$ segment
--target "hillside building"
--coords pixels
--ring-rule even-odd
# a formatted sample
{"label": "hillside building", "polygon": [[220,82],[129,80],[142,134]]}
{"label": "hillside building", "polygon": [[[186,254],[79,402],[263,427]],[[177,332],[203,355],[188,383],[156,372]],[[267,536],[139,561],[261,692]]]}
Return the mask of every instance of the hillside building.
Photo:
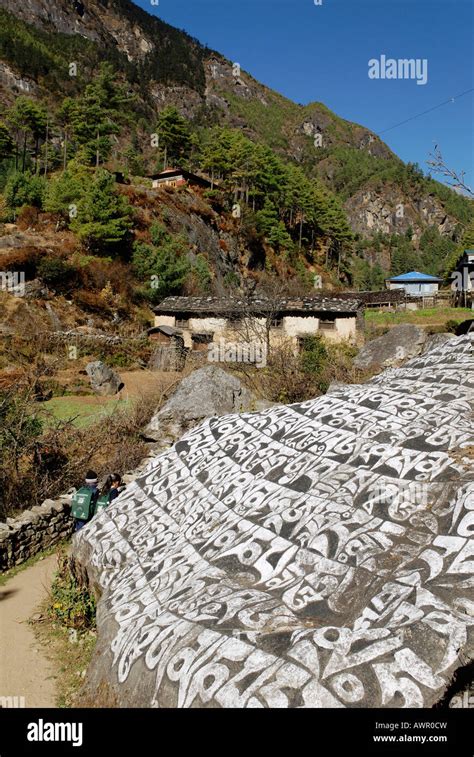
{"label": "hillside building", "polygon": [[442,279],[434,276],[416,271],[406,273],[390,278],[386,280],[386,285],[389,290],[403,289],[408,296],[415,297],[433,297],[438,293],[440,284],[442,283]]}
{"label": "hillside building", "polygon": [[169,168],[157,173],[151,175],[152,185],[154,189],[165,187],[197,186],[204,188],[211,188],[212,183],[209,179],[202,177],[180,168]]}
{"label": "hillside building", "polygon": [[185,348],[194,351],[207,350],[212,343],[246,343],[267,339],[272,347],[284,342],[292,344],[297,353],[304,337],[321,334],[330,341],[356,340],[357,331],[363,328],[363,303],[359,300],[315,297],[287,298],[274,302],[257,296],[246,299],[210,297],[168,297],[155,308],[155,329],[166,327],[178,330],[184,341]]}

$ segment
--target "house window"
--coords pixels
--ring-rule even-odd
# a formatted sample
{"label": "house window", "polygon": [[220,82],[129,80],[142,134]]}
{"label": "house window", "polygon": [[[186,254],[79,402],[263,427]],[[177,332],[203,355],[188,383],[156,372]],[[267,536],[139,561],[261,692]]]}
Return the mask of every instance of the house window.
{"label": "house window", "polygon": [[192,335],[192,339],[193,343],[200,344],[206,344],[204,345],[211,344],[214,340],[214,334],[210,333],[206,333],[208,334],[194,334]]}
{"label": "house window", "polygon": [[277,329],[282,329],[283,327],[283,318],[281,317],[275,317],[277,318],[272,318],[271,325],[272,328]]}
{"label": "house window", "polygon": [[335,320],[321,319],[319,321],[319,330],[324,331],[333,331],[336,329],[336,325]]}
{"label": "house window", "polygon": [[175,322],[175,326],[176,328],[187,329],[189,328],[189,318],[176,318]]}
{"label": "house window", "polygon": [[205,351],[208,349],[208,345],[212,344],[214,340],[214,334],[208,334],[192,334],[193,351]]}

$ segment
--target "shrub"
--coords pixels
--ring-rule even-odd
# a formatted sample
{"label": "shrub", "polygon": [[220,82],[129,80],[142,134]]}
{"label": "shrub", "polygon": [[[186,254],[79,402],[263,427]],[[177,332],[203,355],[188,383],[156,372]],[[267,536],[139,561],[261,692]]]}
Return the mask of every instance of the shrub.
{"label": "shrub", "polygon": [[46,187],[43,206],[46,211],[61,217],[65,223],[73,217],[72,212],[84,193],[87,182],[87,175],[83,169],[71,162],[67,170],[56,176],[50,179]]}
{"label": "shrub", "polygon": [[450,319],[446,321],[445,328],[444,330],[449,333],[456,333],[457,328],[459,325],[460,321],[454,320],[455,319]]}
{"label": "shrub", "polygon": [[41,254],[37,247],[26,246],[19,249],[14,249],[10,251],[2,251],[2,263],[1,261],[2,270],[15,272],[20,271],[25,272],[26,279],[35,278]]}
{"label": "shrub", "polygon": [[134,271],[140,280],[148,284],[144,295],[152,302],[157,302],[165,296],[179,293],[191,271],[191,265],[185,254],[186,250],[186,242],[180,237],[173,237],[162,224],[154,223],[150,230],[152,244],[136,243],[134,247],[133,260]]}
{"label": "shrub", "polygon": [[15,388],[0,393],[0,521],[18,510],[40,504],[46,498],[58,496],[72,486],[78,486],[83,479],[85,470],[93,466],[100,474],[114,470],[124,472],[133,468],[144,458],[147,448],[141,436],[141,432],[163,400],[162,392],[144,396],[129,406],[121,408],[118,401],[114,412],[83,428],[78,428],[71,422],[54,419],[43,406],[33,401],[36,377],[32,373],[30,387],[19,392]]}
{"label": "shrub", "polygon": [[58,290],[63,292],[69,290],[77,278],[77,273],[75,268],[60,258],[43,258],[37,268],[37,274],[45,283]]}
{"label": "shrub", "polygon": [[302,348],[301,357],[301,364],[304,371],[311,374],[315,374],[320,373],[328,357],[328,352],[320,335],[304,337]]}
{"label": "shrub", "polygon": [[45,181],[42,177],[26,172],[24,173],[16,173],[11,176],[7,182],[5,189],[5,198],[7,206],[15,212],[21,207],[26,205],[30,205],[38,208],[42,207],[43,198],[45,190]]}
{"label": "shrub", "polygon": [[85,583],[80,583],[77,577],[72,573],[70,560],[64,552],[58,552],[58,570],[54,577],[51,589],[50,610],[51,617],[62,625],[82,631],[96,628],[96,603],[95,598]]}

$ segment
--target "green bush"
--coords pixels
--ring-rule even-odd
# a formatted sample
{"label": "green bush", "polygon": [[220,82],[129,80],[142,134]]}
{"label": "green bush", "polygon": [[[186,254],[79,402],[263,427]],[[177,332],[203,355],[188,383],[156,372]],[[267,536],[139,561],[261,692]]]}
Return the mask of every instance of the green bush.
{"label": "green bush", "polygon": [[180,237],[173,237],[162,224],[154,223],[150,230],[152,244],[136,243],[134,247],[133,260],[133,269],[140,280],[147,283],[147,287],[144,291],[144,295],[152,302],[156,302],[168,295],[179,294],[188,275],[191,271],[191,264],[186,255],[186,241]]}
{"label": "green bush", "polygon": [[46,284],[61,291],[66,290],[73,282],[76,276],[76,272],[75,268],[60,258],[44,258],[39,264],[37,268],[37,274]]}
{"label": "green bush", "polygon": [[456,333],[456,330],[459,325],[462,321],[459,321],[454,319],[450,319],[446,321],[445,328],[444,330],[449,333]]}
{"label": "green bush", "polygon": [[303,370],[308,373],[313,374],[319,374],[323,368],[328,357],[328,351],[322,340],[321,336],[315,335],[304,338],[300,357]]}
{"label": "green bush", "polygon": [[68,628],[73,628],[81,631],[95,628],[96,622],[96,601],[86,585],[80,585],[77,579],[72,572],[69,559],[63,552],[58,554],[58,570],[52,583],[50,611],[52,618]]}
{"label": "green bush", "polygon": [[11,175],[7,182],[4,195],[7,206],[14,211],[26,205],[41,208],[42,204],[46,185],[45,181],[42,177],[26,172],[24,173],[15,173]]}

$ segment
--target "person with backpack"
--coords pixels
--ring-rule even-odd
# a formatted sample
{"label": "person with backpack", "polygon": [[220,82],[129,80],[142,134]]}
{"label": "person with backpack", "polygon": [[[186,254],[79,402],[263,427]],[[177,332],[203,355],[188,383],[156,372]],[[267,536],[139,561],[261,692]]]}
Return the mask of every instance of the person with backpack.
{"label": "person with backpack", "polygon": [[75,520],[74,532],[78,531],[94,516],[97,500],[99,496],[98,481],[98,475],[90,469],[85,476],[85,486],[81,487],[73,496],[72,500],[71,511],[72,516]]}
{"label": "person with backpack", "polygon": [[115,498],[119,496],[119,490],[122,483],[121,475],[114,473],[108,476],[95,505],[94,515],[107,507]]}

